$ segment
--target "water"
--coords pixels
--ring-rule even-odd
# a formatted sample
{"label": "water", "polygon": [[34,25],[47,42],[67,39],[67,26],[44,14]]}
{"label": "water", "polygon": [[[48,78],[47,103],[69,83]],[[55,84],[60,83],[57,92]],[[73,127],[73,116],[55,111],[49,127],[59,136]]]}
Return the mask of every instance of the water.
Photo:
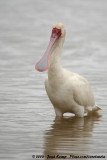
{"label": "water", "polygon": [[[107,117],[106,119],[107,111],[106,104],[107,90],[106,92],[107,84],[107,35],[107,0],[93,0],[80,0],[70,1],[58,0],[51,1],[49,0],[44,1],[42,0],[6,0],[4,1],[0,0],[0,160],[28,160],[33,159],[31,155],[42,155],[47,156],[47,154],[52,155],[59,154],[60,156],[73,154],[76,155],[106,155],[107,141]],[[77,118],[66,115],[62,120],[56,120],[53,108],[46,94],[44,86],[44,82],[47,72],[42,73],[35,71],[34,66],[44,52],[48,44],[52,26],[55,22],[61,22],[65,25],[67,32],[66,40],[64,46],[62,57],[62,66],[67,69],[82,75],[83,76],[88,79],[93,89],[97,105],[101,107],[103,110],[100,114],[103,116],[87,117],[84,119]]]}

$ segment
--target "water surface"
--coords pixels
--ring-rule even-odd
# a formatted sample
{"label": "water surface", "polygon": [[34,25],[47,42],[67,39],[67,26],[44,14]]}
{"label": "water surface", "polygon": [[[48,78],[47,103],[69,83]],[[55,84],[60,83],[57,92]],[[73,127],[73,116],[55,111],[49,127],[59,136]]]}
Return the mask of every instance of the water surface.
{"label": "water surface", "polygon": [[[56,0],[52,1],[48,0],[45,1],[41,0],[6,0],[4,1],[0,0],[0,160],[28,160],[32,159],[32,155],[42,155],[47,156],[47,154],[54,155],[56,154],[69,156],[70,154],[79,155],[106,155],[107,141],[107,109],[106,105],[107,99],[107,54],[107,0],[89,0],[78,0],[72,1]],[[67,34],[62,55],[62,63],[63,67],[73,72],[75,72],[87,78],[92,87],[97,105],[103,108],[102,117],[98,116],[82,118],[71,117],[66,115],[62,120],[56,120],[53,108],[46,94],[44,86],[44,82],[47,72],[42,73],[35,71],[34,66],[44,52],[48,44],[51,32],[52,25],[57,22],[61,22],[66,26]]]}

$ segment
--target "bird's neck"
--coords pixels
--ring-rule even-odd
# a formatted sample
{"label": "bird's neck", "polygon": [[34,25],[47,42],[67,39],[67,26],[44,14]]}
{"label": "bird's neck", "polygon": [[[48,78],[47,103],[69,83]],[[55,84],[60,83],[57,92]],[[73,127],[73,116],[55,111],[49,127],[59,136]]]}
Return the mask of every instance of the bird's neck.
{"label": "bird's neck", "polygon": [[57,80],[57,83],[59,79],[60,80],[62,75],[63,69],[61,65],[61,54],[64,41],[64,39],[60,39],[56,41],[54,45],[50,54],[49,61],[48,77],[49,82],[52,84],[52,83],[56,83]]}

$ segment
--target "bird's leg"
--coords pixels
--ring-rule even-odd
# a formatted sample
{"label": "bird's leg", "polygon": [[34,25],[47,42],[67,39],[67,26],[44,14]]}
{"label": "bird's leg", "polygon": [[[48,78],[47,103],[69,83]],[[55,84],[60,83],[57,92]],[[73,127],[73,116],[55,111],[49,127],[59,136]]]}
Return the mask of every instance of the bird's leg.
{"label": "bird's leg", "polygon": [[79,105],[75,102],[74,101],[75,105],[73,106],[75,106],[74,110],[74,114],[78,117],[84,117],[84,106]]}
{"label": "bird's leg", "polygon": [[54,107],[56,115],[56,117],[63,117],[63,114],[61,110],[56,107]]}
{"label": "bird's leg", "polygon": [[78,117],[84,117],[84,107],[83,106],[79,106],[76,111],[75,115]]}

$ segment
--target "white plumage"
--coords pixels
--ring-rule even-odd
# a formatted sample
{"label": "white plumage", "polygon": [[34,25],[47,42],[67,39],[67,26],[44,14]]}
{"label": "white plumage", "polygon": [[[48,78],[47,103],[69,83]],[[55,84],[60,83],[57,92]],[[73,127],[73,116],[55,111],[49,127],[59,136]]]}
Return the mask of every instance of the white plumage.
{"label": "white plumage", "polygon": [[62,68],[60,61],[61,53],[65,37],[66,33],[65,29],[63,25],[59,23],[58,23],[53,26],[53,28],[55,28],[60,29],[62,34],[61,35],[54,44],[52,48],[49,56],[49,60],[48,77],[45,81],[45,87],[49,98],[53,105],[55,110],[56,116],[63,116],[64,113],[68,112],[73,113],[77,116],[80,117],[84,117],[85,112],[86,113],[89,113],[94,111],[98,111],[100,108],[96,106],[92,90],[89,83],[86,79],[79,75],[75,73],[70,72]]}

